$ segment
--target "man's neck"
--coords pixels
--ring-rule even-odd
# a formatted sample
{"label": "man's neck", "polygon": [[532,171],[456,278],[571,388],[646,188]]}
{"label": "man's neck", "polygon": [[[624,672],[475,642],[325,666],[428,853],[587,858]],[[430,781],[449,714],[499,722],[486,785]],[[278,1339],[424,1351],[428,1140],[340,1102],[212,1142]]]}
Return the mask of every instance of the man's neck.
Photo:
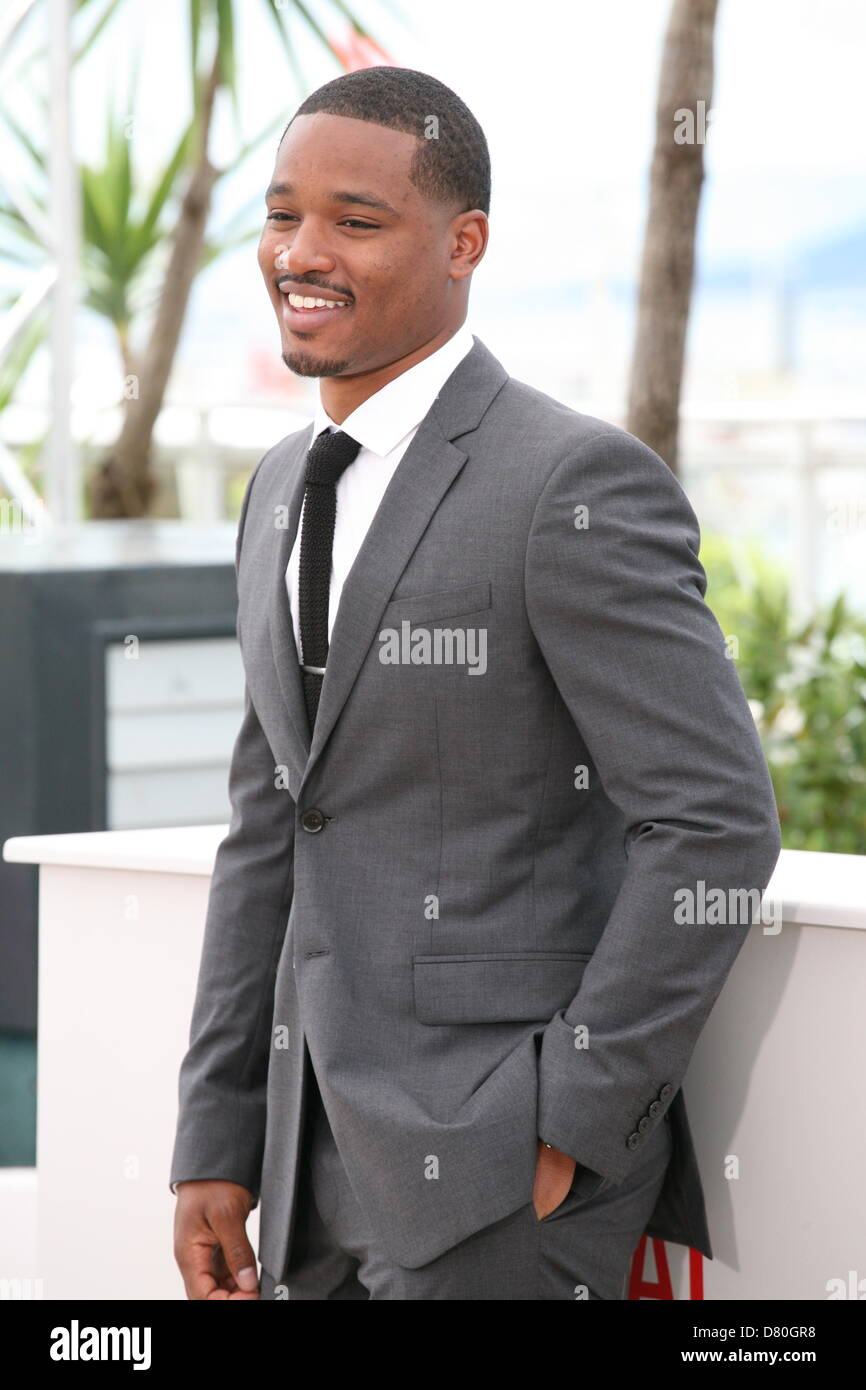
{"label": "man's neck", "polygon": [[320,396],[321,402],[330,419],[339,426],[357,408],[391,381],[444,346],[463,325],[445,328],[433,338],[399,359],[374,370],[353,376],[341,376],[320,378]]}

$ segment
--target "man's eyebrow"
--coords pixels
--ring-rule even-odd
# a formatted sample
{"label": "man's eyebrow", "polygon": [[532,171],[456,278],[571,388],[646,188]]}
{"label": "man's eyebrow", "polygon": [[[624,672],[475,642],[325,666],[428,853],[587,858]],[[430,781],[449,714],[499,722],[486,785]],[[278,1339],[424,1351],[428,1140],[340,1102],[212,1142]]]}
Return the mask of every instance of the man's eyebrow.
{"label": "man's eyebrow", "polygon": [[[328,201],[337,204],[354,204],[380,210],[399,217],[397,210],[384,200],[371,192],[342,190],[333,192],[328,195]],[[291,184],[281,183],[274,183],[268,189],[265,196],[266,201],[279,196],[293,196],[295,190]]]}

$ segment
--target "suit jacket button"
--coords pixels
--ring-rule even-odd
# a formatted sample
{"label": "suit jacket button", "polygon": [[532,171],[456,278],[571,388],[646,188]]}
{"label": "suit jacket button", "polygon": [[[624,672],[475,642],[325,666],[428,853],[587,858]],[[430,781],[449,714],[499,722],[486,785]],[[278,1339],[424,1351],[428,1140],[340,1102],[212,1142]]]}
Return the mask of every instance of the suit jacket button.
{"label": "suit jacket button", "polygon": [[662,1087],[659,1093],[659,1100],[665,1102],[672,1096],[674,1089],[671,1083],[665,1083]]}
{"label": "suit jacket button", "polygon": [[626,1142],[628,1147],[633,1150],[637,1147],[640,1141],[640,1135],[636,1132],[629,1135]]}
{"label": "suit jacket button", "polygon": [[645,1133],[648,1128],[650,1127],[651,1121],[648,1115],[644,1115],[638,1123],[637,1129],[641,1133]]}
{"label": "suit jacket button", "polygon": [[322,812],[314,807],[305,811],[301,817],[301,823],[304,829],[311,833],[315,833],[321,830],[324,824],[324,817]]}
{"label": "suit jacket button", "polygon": [[649,1106],[648,1115],[654,1118],[657,1117],[663,1108],[662,1104],[660,1100],[655,1100]]}

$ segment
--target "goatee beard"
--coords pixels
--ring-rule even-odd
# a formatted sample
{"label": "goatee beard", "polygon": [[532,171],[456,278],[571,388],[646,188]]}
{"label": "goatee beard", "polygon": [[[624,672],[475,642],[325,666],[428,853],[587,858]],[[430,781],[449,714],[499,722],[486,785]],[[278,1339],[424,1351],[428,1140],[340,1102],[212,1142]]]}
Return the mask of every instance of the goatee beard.
{"label": "goatee beard", "polygon": [[337,376],[345,372],[350,364],[348,359],[324,360],[303,352],[282,352],[282,359],[287,368],[295,375],[314,378]]}

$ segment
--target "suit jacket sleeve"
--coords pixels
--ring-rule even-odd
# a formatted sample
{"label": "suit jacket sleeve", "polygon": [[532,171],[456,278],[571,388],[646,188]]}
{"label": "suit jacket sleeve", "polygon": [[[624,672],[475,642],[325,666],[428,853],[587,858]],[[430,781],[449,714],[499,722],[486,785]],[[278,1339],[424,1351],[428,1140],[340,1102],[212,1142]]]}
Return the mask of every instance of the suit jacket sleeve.
{"label": "suit jacket sleeve", "polygon": [[[527,614],[544,660],[590,755],[589,778],[597,778],[624,818],[624,878],[575,998],[549,1022],[540,1041],[538,1133],[543,1140],[619,1183],[641,1159],[643,1144],[663,1117],[681,1082],[702,1027],[749,930],[750,914],[729,911],[721,924],[683,922],[680,890],[745,889],[765,890],[780,851],[780,829],[769,773],[749,706],[717,621],[704,600],[707,578],[699,560],[700,528],[682,487],[660,457],[632,435],[613,427],[578,447],[553,470],[537,502],[524,558]],[[575,527],[575,507],[588,507],[585,530]]]}
{"label": "suit jacket sleeve", "polygon": [[[258,1203],[266,1114],[266,1092],[275,977],[293,894],[294,806],[288,791],[277,787],[274,758],[245,683],[243,717],[231,759],[229,785],[231,812],[229,831],[218,848],[210,890],[189,1045],[179,1075],[179,1111],[169,1186],[184,1180],[209,1178],[235,1181],[250,1190]],[[236,547],[236,572],[240,567],[243,529],[256,470],[250,478],[243,500]],[[237,635],[243,648],[239,619]]]}

